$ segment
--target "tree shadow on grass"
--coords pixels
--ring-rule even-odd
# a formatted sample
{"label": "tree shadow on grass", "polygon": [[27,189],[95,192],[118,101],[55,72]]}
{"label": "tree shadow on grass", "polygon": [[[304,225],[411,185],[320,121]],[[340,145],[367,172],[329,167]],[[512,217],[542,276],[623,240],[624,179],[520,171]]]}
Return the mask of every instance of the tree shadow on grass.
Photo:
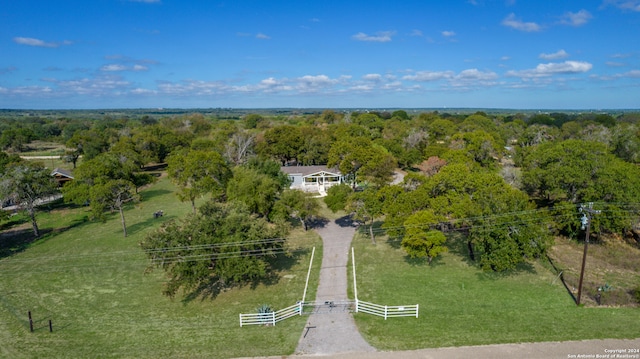
{"label": "tree shadow on grass", "polygon": [[164,189],[150,189],[140,193],[140,195],[142,200],[147,201],[154,198],[172,193],[171,191]]}
{"label": "tree shadow on grass", "polygon": [[[171,220],[179,218],[174,215],[164,215],[160,217],[155,218],[152,212],[149,217],[145,220],[127,226],[127,234],[131,235],[150,228],[156,227],[160,224],[165,223]],[[122,231],[120,227],[119,232]]]}
{"label": "tree shadow on grass", "polygon": [[356,227],[357,225],[356,221],[354,221],[353,217],[351,214],[339,218],[335,220],[336,224],[341,227]]}
{"label": "tree shadow on grass", "polygon": [[451,253],[461,258],[468,265],[474,267],[478,267],[478,263],[472,259],[469,248],[468,244],[467,235],[456,231],[452,232],[446,233],[447,240],[445,244],[449,251]]}
{"label": "tree shadow on grass", "polygon": [[[384,221],[374,221],[373,224],[357,225],[356,229],[356,233],[364,238],[371,240],[371,233],[370,229],[373,225],[372,233],[373,231],[374,240],[377,244],[377,240],[381,238],[385,235],[385,231],[382,227]],[[353,222],[357,224],[360,222]]]}
{"label": "tree shadow on grass", "polygon": [[386,242],[391,248],[396,249],[396,250],[401,248],[402,238],[403,237],[398,236],[396,237],[387,237]]}
{"label": "tree shadow on grass", "polygon": [[225,291],[230,290],[248,285],[251,289],[255,289],[258,285],[263,284],[268,286],[277,284],[281,278],[281,272],[286,271],[290,269],[299,262],[301,257],[307,256],[311,250],[309,249],[303,251],[297,251],[290,253],[280,254],[269,260],[272,270],[265,278],[236,284],[229,286],[224,286],[217,277],[212,277],[210,281],[203,282],[195,289],[186,294],[181,301],[184,305],[197,300],[203,301],[208,299],[213,300],[221,293]]}
{"label": "tree shadow on grass", "polygon": [[490,281],[502,279],[516,276],[523,273],[537,274],[535,267],[530,262],[525,262],[517,265],[515,269],[511,270],[507,270],[498,272],[490,270],[486,270],[476,273],[477,278],[481,281]]}
{"label": "tree shadow on grass", "polygon": [[84,217],[81,219],[74,220],[69,226],[57,228],[39,228],[40,236],[36,237],[31,226],[9,230],[6,231],[0,234],[0,259],[11,256],[24,251],[33,244],[37,242],[43,243],[56,235],[86,223],[87,219],[88,218]]}
{"label": "tree shadow on grass", "polygon": [[[311,230],[325,227],[330,221],[329,219],[322,217],[316,217],[311,220],[307,222],[307,226],[308,230]],[[299,222],[295,225],[299,224]]]}
{"label": "tree shadow on grass", "polygon": [[413,267],[418,267],[433,268],[438,267],[444,265],[442,261],[442,256],[438,256],[432,259],[431,263],[429,263],[427,258],[426,257],[422,258],[411,258],[410,256],[406,255],[405,254],[404,259],[406,263]]}

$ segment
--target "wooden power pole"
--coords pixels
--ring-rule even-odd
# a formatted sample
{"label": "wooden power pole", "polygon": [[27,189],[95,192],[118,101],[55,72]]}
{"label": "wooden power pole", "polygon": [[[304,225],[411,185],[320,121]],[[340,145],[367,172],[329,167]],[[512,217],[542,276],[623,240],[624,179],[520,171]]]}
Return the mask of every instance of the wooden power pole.
{"label": "wooden power pole", "polygon": [[583,255],[581,271],[580,275],[578,291],[576,302],[578,306],[581,304],[581,298],[583,282],[586,260],[590,234],[591,219],[593,214],[598,214],[602,212],[599,210],[593,210],[593,202],[589,202],[587,207],[581,206],[580,211],[583,212],[582,223],[581,229],[585,229],[586,225],[586,232]]}

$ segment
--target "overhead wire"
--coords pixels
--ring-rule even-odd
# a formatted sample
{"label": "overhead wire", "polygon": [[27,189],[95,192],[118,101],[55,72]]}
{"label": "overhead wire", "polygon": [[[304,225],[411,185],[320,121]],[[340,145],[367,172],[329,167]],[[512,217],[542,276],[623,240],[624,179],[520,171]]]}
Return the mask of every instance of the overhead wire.
{"label": "overhead wire", "polygon": [[[112,265],[114,261],[109,261],[103,265],[97,264],[101,268],[119,267],[124,262],[139,262],[156,263],[183,261],[196,261],[239,258],[249,256],[257,256],[290,254],[308,251],[311,247],[288,248],[282,247],[274,249],[270,248],[245,249],[231,252],[205,253],[192,253],[204,251],[232,247],[238,247],[260,245],[268,245],[286,242],[287,238],[269,238],[252,241],[243,241],[164,247],[140,251],[138,250],[88,253],[71,255],[67,254],[53,256],[30,258],[11,259],[10,263],[16,264],[38,262],[48,262],[47,267],[41,271],[59,271],[81,267],[77,263],[66,265],[54,264],[54,269],[50,264],[56,261],[72,261],[85,258],[94,257],[101,259],[121,259],[118,265]],[[488,229],[533,223],[544,224],[552,224],[552,219],[567,216],[561,213],[549,214],[555,211],[569,209],[577,205],[565,205],[558,207],[550,207],[521,211],[454,219],[442,222],[452,225],[459,223],[471,223],[466,225],[451,228],[451,232],[475,229]],[[634,203],[615,203],[614,205],[630,208],[625,210],[609,210],[603,209],[603,212],[615,214],[625,213],[634,214],[640,213],[640,204]],[[392,230],[400,230],[410,228],[420,228],[432,226],[431,222],[423,224],[406,225],[373,229],[374,235],[388,232]],[[178,253],[187,252],[182,255],[176,255],[168,257],[153,257],[154,254],[171,253]],[[508,217],[517,217],[514,221],[501,222],[497,220]],[[86,264],[86,267],[96,267],[96,262]],[[146,253],[147,257],[139,256]],[[0,273],[7,273],[0,269]],[[542,216],[538,214],[548,213]]]}

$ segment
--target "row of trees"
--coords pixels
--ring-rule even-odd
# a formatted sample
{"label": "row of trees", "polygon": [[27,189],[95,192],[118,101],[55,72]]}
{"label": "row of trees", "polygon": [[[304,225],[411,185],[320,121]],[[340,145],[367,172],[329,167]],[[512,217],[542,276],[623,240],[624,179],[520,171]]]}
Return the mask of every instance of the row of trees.
{"label": "row of trees", "polygon": [[[531,259],[544,255],[556,233],[575,234],[577,230],[576,205],[586,201],[607,201],[607,215],[598,217],[596,225],[603,231],[624,234],[637,220],[637,204],[640,200],[637,165],[640,152],[640,126],[629,119],[590,118],[492,117],[484,113],[456,116],[434,113],[425,113],[412,117],[402,110],[391,113],[340,113],[326,111],[320,114],[274,119],[252,114],[239,121],[214,121],[195,115],[140,121],[110,121],[79,129],[66,140],[76,160],[83,156],[75,172],[76,181],[64,189],[65,199],[90,204],[95,218],[103,218],[108,211],[119,211],[126,236],[123,206],[137,199],[137,189],[152,179],[139,170],[151,162],[168,162],[167,172],[179,189],[179,198],[192,204],[193,214],[180,223],[171,223],[145,240],[144,246],[151,259],[169,272],[172,282],[166,293],[174,295],[179,288],[197,289],[205,282],[180,280],[190,264],[160,258],[156,250],[188,245],[177,241],[192,237],[191,231],[205,231],[203,221],[220,213],[234,213],[231,217],[248,221],[256,220],[281,235],[286,220],[292,219],[304,226],[317,212],[318,203],[299,192],[288,190],[288,178],[280,172],[280,165],[323,164],[338,168],[352,180],[354,185],[332,187],[325,201],[331,210],[346,209],[367,225],[375,243],[374,223],[381,222],[384,230],[393,238],[397,238],[410,256],[427,258],[430,262],[445,250],[448,233],[454,230],[464,233],[469,257],[485,269],[499,271],[513,269]],[[225,262],[214,259],[223,239],[213,232],[200,240],[211,238],[209,254],[206,261],[212,273],[220,273],[216,266]],[[216,286],[263,277],[260,270],[232,279],[226,274],[214,274]],[[394,171],[399,166],[409,172],[401,183],[390,185]],[[196,208],[197,199],[208,198],[206,210]],[[267,240],[274,233],[264,230],[265,237],[251,237],[257,240]],[[264,252],[267,257],[279,249],[275,247]],[[252,248],[238,250],[250,257]],[[254,267],[267,268],[267,262]]]}

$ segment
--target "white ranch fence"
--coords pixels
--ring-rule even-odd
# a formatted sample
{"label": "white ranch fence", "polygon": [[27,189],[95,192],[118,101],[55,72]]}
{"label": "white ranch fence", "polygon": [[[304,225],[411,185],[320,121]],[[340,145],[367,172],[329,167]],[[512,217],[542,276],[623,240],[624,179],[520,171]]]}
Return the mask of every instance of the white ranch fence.
{"label": "white ranch fence", "polygon": [[355,311],[374,315],[382,317],[386,320],[387,318],[398,317],[413,317],[418,318],[419,312],[419,305],[392,306],[375,304],[359,300],[355,300],[356,306]]}
{"label": "white ranch fence", "polygon": [[292,306],[282,309],[278,311],[267,313],[262,313],[240,314],[240,327],[248,325],[276,325],[276,323],[281,321],[292,317],[298,315],[302,315],[302,309],[304,303],[300,302]]}
{"label": "white ranch fence", "polygon": [[[310,306],[314,307],[314,313],[319,313],[318,307],[328,306],[330,312],[335,308],[341,307],[343,311],[350,308],[353,302],[349,301],[336,302],[332,301],[328,301],[324,303],[305,303],[306,295],[310,273],[315,251],[315,246],[312,252],[303,295],[303,299],[296,304],[278,311],[266,313],[239,314],[240,322],[241,327],[249,325],[271,325],[275,326],[280,321],[299,315],[303,315],[303,306]],[[357,289],[355,258],[354,249],[352,248],[353,283],[355,298],[355,312],[365,313],[382,317],[386,320],[387,318],[400,317],[413,317],[418,318],[419,314],[419,304],[412,305],[394,306],[376,304],[359,300]]]}

